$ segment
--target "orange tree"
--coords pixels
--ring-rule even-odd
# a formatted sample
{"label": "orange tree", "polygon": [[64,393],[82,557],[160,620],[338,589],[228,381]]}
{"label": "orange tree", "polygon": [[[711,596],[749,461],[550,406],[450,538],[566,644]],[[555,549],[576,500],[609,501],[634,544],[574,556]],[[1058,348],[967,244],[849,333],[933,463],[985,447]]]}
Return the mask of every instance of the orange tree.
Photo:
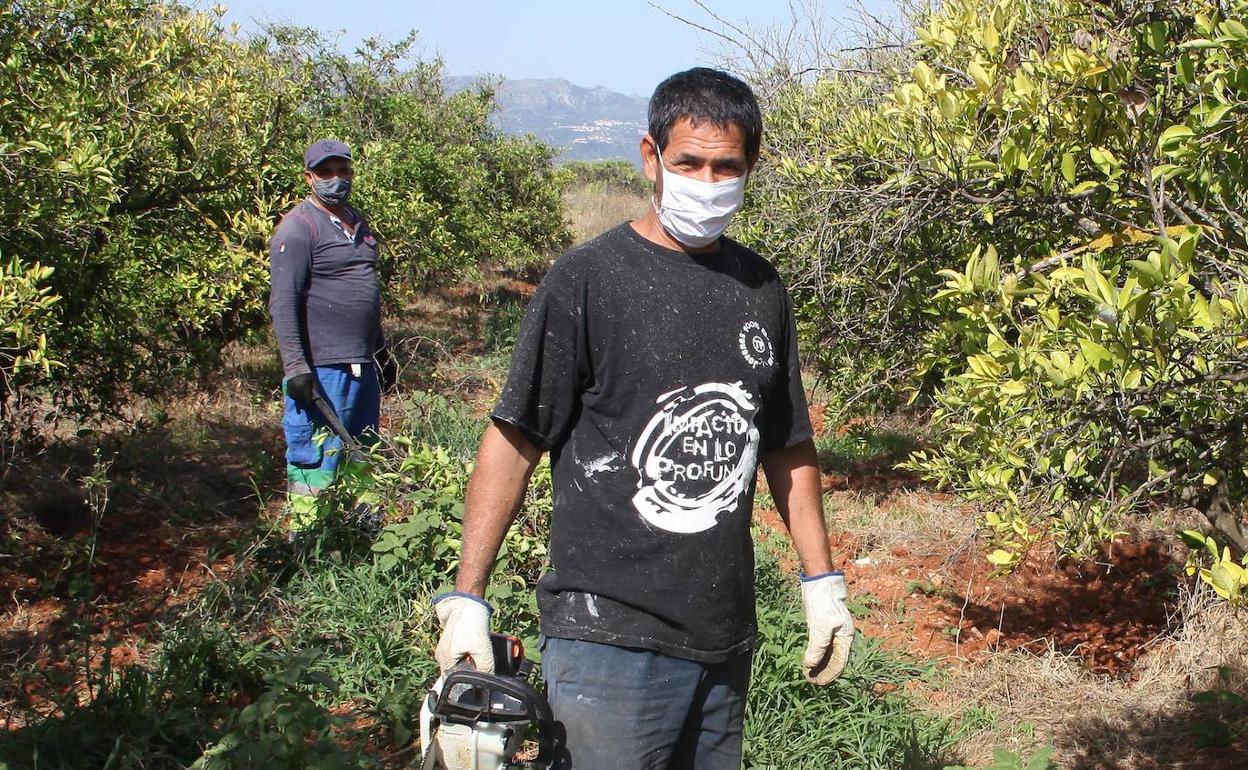
{"label": "orange tree", "polygon": [[529,140],[503,138],[490,125],[492,97],[488,90],[447,97],[441,90],[439,64],[408,60],[411,39],[393,45],[371,41],[353,56],[342,56],[311,30],[282,30],[244,40],[223,27],[219,17],[164,0],[49,0],[6,4],[0,11],[0,248],[0,427],[9,436],[34,418],[67,407],[81,415],[107,410],[129,395],[164,393],[217,363],[222,346],[264,325],[268,273],[266,243],[278,216],[301,194],[301,151],[313,136],[336,135],[354,144],[362,162],[356,199],[383,235],[390,286],[401,289],[462,275],[486,261],[519,266],[535,260],[568,239],[549,149]]}
{"label": "orange tree", "polygon": [[[907,381],[909,399],[931,406],[936,441],[909,463],[925,475],[985,503],[996,542],[990,559],[1007,568],[1036,540],[1050,532],[1065,552],[1085,553],[1115,532],[1121,515],[1153,501],[1196,507],[1236,550],[1248,549],[1240,515],[1247,492],[1248,301],[1244,149],[1248,132],[1248,3],[1195,0],[1161,3],[1132,0],[951,0],[917,21],[913,45],[891,54],[880,76],[864,77],[861,57],[850,73],[779,89],[772,101],[769,127],[775,148],[741,233],[777,255],[795,279],[801,321],[822,366],[865,370],[875,404],[899,394],[892,382]],[[914,375],[908,381],[878,377],[884,366]]]}
{"label": "orange tree", "polygon": [[11,407],[31,385],[65,405],[85,407],[108,403],[121,393],[155,391],[260,317],[266,266],[258,260],[275,211],[291,188],[281,170],[291,156],[296,120],[282,91],[283,72],[261,47],[227,40],[215,17],[148,0],[54,1],[8,3],[0,13],[0,165],[6,181],[0,188],[0,252],[10,263],[3,282],[6,300],[18,274],[38,288],[21,307],[4,307],[8,355],[0,359],[6,380],[3,398]]}

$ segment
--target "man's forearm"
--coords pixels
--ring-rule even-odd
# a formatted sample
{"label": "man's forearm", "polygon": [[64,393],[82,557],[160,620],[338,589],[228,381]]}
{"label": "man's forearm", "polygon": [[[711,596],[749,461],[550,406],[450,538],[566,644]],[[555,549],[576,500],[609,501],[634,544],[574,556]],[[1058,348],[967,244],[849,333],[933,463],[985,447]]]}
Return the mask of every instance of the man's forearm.
{"label": "man's forearm", "polygon": [[788,528],[804,572],[809,575],[821,574],[832,570],[822,505],[821,481],[817,461],[817,454],[813,441],[807,440],[792,447],[774,452],[763,458],[762,463],[769,487],[782,519]]}
{"label": "man's forearm", "polygon": [[456,582],[456,590],[483,596],[496,558],[503,540],[523,501],[529,478],[542,452],[515,429],[503,423],[492,423],[485,431],[466,495],[461,556]]}

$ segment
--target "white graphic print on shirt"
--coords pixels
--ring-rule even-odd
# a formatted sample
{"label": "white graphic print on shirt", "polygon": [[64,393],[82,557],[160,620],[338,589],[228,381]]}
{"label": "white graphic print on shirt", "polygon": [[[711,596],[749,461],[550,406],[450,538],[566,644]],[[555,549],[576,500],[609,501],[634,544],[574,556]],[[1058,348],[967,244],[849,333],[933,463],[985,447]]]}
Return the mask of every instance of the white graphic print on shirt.
{"label": "white graphic print on shirt", "polygon": [[640,474],[639,488],[631,500],[643,519],[652,525],[673,533],[698,533],[714,527],[720,514],[736,510],[755,473],[760,434],[753,421],[758,407],[740,382],[733,384],[711,382],[694,387],[683,387],[660,396],[656,401],[661,407],[644,428],[632,452],[631,462]]}
{"label": "white graphic print on shirt", "polygon": [[738,346],[743,357],[752,368],[769,367],[775,365],[775,357],[774,350],[766,330],[756,321],[749,321],[744,324],[738,338]]}

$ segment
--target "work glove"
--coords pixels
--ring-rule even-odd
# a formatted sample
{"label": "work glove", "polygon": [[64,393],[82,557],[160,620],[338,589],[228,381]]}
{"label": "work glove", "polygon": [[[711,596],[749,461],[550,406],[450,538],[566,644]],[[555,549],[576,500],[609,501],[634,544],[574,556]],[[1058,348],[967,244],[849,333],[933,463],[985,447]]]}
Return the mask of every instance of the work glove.
{"label": "work glove", "polygon": [[377,350],[374,357],[377,366],[380,391],[384,393],[390,393],[398,383],[399,372],[397,362],[389,352],[388,348],[382,347]]}
{"label": "work glove", "polygon": [[801,576],[802,600],[808,627],[808,643],[803,659],[803,674],[808,681],[818,685],[827,685],[840,675],[846,664],[854,634],[853,618],[846,605],[847,590],[843,573],[836,571],[812,577]]}
{"label": "work glove", "polygon": [[306,409],[310,408],[313,404],[316,385],[316,378],[311,372],[294,375],[286,381],[286,393],[297,403]]}
{"label": "work glove", "polygon": [[442,672],[447,671],[469,656],[476,671],[494,673],[495,663],[490,640],[489,621],[493,609],[485,600],[472,594],[460,592],[449,592],[434,597],[433,606],[443,630],[435,651],[435,658]]}

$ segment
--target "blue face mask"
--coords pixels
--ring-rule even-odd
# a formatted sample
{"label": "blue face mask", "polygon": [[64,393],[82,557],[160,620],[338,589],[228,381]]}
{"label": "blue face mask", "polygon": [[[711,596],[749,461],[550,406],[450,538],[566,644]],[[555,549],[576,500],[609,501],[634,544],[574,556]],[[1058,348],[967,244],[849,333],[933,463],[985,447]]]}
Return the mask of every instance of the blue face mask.
{"label": "blue face mask", "polygon": [[315,195],[325,203],[332,206],[342,205],[348,200],[352,186],[352,180],[339,177],[334,177],[329,179],[313,181],[313,188]]}

